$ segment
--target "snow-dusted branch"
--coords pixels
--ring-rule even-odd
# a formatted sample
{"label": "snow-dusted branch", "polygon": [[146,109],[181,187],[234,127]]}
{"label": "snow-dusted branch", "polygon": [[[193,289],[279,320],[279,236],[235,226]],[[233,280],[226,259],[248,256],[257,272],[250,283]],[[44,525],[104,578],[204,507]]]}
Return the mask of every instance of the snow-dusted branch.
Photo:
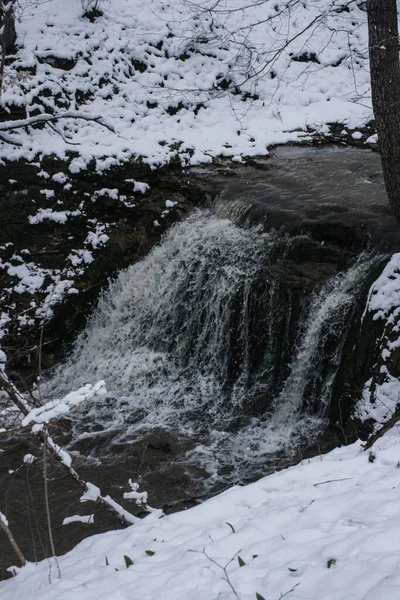
{"label": "snow-dusted branch", "polygon": [[400,421],[400,409],[397,409],[389,420],[381,426],[378,430],[371,434],[367,441],[363,446],[364,450],[365,451],[371,448],[376,441],[380,438],[395,425]]}
{"label": "snow-dusted branch", "polygon": [[98,116],[94,116],[87,114],[68,111],[64,113],[54,115],[46,114],[42,114],[26,118],[26,119],[12,121],[0,123],[0,132],[6,131],[10,131],[21,128],[42,123],[48,123],[57,121],[61,119],[79,119],[96,123],[104,127],[112,132],[116,132],[113,126],[104,121],[102,117]]}
{"label": "snow-dusted branch", "polygon": [[7,517],[0,511],[0,528],[4,531],[7,536],[9,541],[17,556],[22,566],[26,565],[26,560],[19,547],[9,527]]}
{"label": "snow-dusted branch", "polygon": [[[74,468],[72,465],[72,458],[68,452],[54,442],[47,429],[46,421],[60,413],[50,402],[39,409],[32,409],[16,387],[9,379],[4,370],[0,370],[0,388],[6,392],[14,404],[25,418],[22,423],[25,425],[33,423],[32,431],[40,440],[44,445],[48,452],[62,465],[64,469],[75,482],[85,491],[81,501],[92,500],[102,505],[110,511],[121,521],[129,525],[141,520],[126,510],[118,503],[109,496],[103,496],[99,488],[84,480]],[[73,403],[70,397],[71,402],[64,402],[64,410],[60,412],[65,412]]]}

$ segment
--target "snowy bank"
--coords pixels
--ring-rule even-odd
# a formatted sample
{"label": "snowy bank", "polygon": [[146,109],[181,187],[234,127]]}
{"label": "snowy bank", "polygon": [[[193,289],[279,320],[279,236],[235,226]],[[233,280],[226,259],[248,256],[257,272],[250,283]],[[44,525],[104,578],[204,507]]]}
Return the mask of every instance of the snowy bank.
{"label": "snowy bank", "polygon": [[[230,156],[240,161],[241,157],[265,154],[269,145],[307,138],[313,132],[329,133],[329,124],[339,122],[354,130],[363,126],[371,119],[366,13],[353,2],[345,0],[317,0],[300,2],[274,1],[244,3],[240,0],[206,1],[198,4],[184,0],[173,2],[165,0],[112,0],[100,2],[101,15],[86,19],[80,1],[67,4],[61,0],[39,3],[22,0],[17,26],[19,50],[14,61],[6,68],[2,103],[6,111],[25,114],[28,119],[37,113],[56,114],[80,112],[87,120],[63,119],[51,127],[17,129],[12,136],[21,146],[0,142],[0,157],[32,159],[38,155],[51,154],[63,157],[71,150],[78,153],[71,165],[72,172],[85,168],[91,159],[96,159],[99,170],[140,155],[151,165],[164,164],[178,153],[184,165],[209,162],[216,156]],[[107,127],[91,120],[100,118]]]}
{"label": "snowy bank", "polygon": [[[364,452],[359,442],[274,474],[246,487],[235,487],[195,508],[156,520],[152,515],[126,530],[106,533],[85,540],[59,560],[61,576],[58,580],[54,562],[49,585],[49,561],[28,565],[20,570],[16,578],[0,583],[0,596],[7,600],[69,600],[152,599],[171,600],[255,599],[257,593],[266,599],[277,600],[287,593],[290,599],[327,600],[398,600],[400,587],[400,510],[400,433],[395,427],[375,444],[372,456]],[[134,563],[128,566],[124,557],[129,557]]]}

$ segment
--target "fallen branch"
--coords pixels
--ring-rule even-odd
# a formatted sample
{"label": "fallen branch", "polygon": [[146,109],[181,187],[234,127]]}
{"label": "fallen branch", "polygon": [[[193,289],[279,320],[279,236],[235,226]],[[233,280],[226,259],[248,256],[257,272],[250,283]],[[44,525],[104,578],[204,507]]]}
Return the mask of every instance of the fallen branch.
{"label": "fallen branch", "polygon": [[23,567],[26,563],[26,560],[14,538],[10,529],[8,525],[8,521],[6,517],[0,511],[0,527],[6,534],[12,547],[17,555],[20,562]]}
{"label": "fallen branch", "polygon": [[313,484],[315,488],[316,487],[320,485],[328,484],[334,482],[339,482],[352,479],[352,477],[346,477],[348,478],[333,479],[320,482]]}
{"label": "fallen branch", "polygon": [[299,582],[295,584],[291,589],[284,593],[281,593],[279,600],[281,600],[286,596],[295,590],[296,587],[300,585],[300,582]]}
{"label": "fallen branch", "polygon": [[[102,117],[98,116],[98,117],[93,116],[82,113],[68,112],[56,115],[42,114],[19,120],[11,121],[0,123],[0,132],[6,131],[10,131],[32,125],[43,123],[52,123],[62,119],[78,119],[96,123],[115,133],[114,127],[105,122]],[[10,143],[15,143],[11,140],[10,138]]]}
{"label": "fallen branch", "polygon": [[[72,466],[72,459],[69,453],[56,444],[48,433],[47,426],[43,423],[35,423],[31,431],[38,437],[49,453],[51,453],[69,475],[84,491],[84,495],[80,500],[91,500],[96,501],[114,514],[119,520],[128,525],[135,523],[142,519],[136,517],[126,510],[109,496],[102,496],[99,488],[88,482],[86,482]],[[0,389],[3,389],[25,417],[32,415],[31,410],[29,405],[15,386],[9,379],[4,371],[0,371]]]}
{"label": "fallen branch", "polygon": [[392,416],[387,422],[383,424],[381,428],[372,434],[368,439],[366,443],[362,446],[365,451],[371,448],[376,441],[381,437],[397,423],[400,419],[400,408],[398,408]]}

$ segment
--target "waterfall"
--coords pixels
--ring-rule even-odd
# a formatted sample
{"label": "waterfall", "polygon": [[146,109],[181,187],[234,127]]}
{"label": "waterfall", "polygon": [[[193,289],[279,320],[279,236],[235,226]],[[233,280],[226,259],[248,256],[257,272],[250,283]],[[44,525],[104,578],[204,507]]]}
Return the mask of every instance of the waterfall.
{"label": "waterfall", "polygon": [[75,432],[78,438],[112,433],[114,445],[129,442],[154,427],[168,428],[180,435],[195,435],[199,443],[184,459],[199,462],[212,476],[225,467],[238,476],[277,453],[293,451],[305,439],[314,440],[326,422],[333,382],[341,359],[341,353],[357,298],[374,259],[364,255],[346,271],[329,279],[322,287],[309,293],[289,289],[283,267],[286,255],[297,239],[274,231],[266,233],[256,228],[240,228],[230,221],[205,212],[200,212],[171,228],[163,240],[144,260],[121,272],[104,293],[84,332],[80,334],[67,360],[43,386],[48,394],[58,395],[87,383],[105,379],[108,391],[107,396],[80,408],[74,417]]}

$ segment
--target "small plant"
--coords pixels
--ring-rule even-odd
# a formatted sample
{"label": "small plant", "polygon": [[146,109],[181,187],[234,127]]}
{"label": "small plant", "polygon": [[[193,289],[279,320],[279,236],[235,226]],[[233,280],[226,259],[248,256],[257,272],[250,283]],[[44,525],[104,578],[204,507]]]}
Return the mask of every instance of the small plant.
{"label": "small plant", "polygon": [[256,593],[256,599],[259,600],[265,600],[265,599],[262,595],[257,592]]}
{"label": "small plant", "polygon": [[150,550],[146,550],[145,553],[149,556],[154,556],[155,554],[155,552]]}
{"label": "small plant", "polygon": [[336,564],[336,559],[334,558],[330,558],[327,562],[327,568],[329,569]]}
{"label": "small plant", "polygon": [[231,529],[233,533],[236,533],[235,529],[231,523],[227,522],[226,523]]}
{"label": "small plant", "polygon": [[238,559],[239,568],[240,567],[242,567],[246,565],[245,561],[238,555],[237,559]]}
{"label": "small plant", "polygon": [[125,555],[124,554],[125,565],[126,563],[126,568],[130,568],[129,567],[134,564],[132,560],[129,556]]}

